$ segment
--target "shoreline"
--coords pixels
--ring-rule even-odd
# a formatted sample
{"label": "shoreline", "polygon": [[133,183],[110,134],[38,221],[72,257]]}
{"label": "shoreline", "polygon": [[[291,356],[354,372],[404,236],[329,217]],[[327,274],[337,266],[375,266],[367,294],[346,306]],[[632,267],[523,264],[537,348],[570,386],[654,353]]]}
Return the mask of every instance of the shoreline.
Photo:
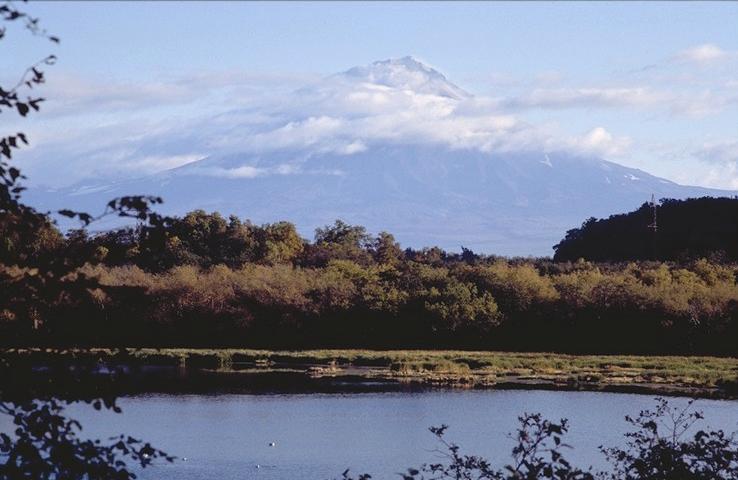
{"label": "shoreline", "polygon": [[240,349],[205,349],[163,348],[117,349],[92,348],[59,350],[39,349],[1,349],[0,360],[30,366],[41,378],[47,366],[61,364],[73,367],[82,363],[122,368],[126,373],[120,387],[124,394],[152,393],[285,392],[415,391],[431,389],[506,389],[581,391],[595,391],[709,398],[738,399],[738,358],[617,355],[570,355],[564,354],[439,350],[366,350],[350,349],[283,351]]}

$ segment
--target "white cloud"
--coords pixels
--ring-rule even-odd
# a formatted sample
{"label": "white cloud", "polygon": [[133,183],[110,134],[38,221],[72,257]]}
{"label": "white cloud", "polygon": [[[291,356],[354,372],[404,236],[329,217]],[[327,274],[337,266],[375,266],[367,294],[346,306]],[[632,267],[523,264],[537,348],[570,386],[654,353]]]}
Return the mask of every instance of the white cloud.
{"label": "white cloud", "polygon": [[[498,100],[481,98],[456,99],[399,88],[364,83],[352,84],[325,82],[318,88],[302,89],[269,102],[261,98],[248,107],[219,114],[200,114],[185,121],[178,115],[161,115],[156,128],[149,119],[138,127],[135,120],[126,122],[125,127],[117,130],[114,118],[107,127],[95,127],[75,136],[73,144],[65,144],[65,135],[58,135],[46,147],[56,146],[58,151],[66,150],[79,161],[76,171],[103,177],[106,168],[109,173],[130,171],[149,173],[183,165],[211,154],[243,153],[252,156],[280,150],[353,155],[366,151],[376,144],[434,144],[456,149],[477,149],[485,152],[531,150],[566,150],[578,153],[604,155],[621,155],[629,143],[600,127],[578,138],[562,135],[548,127],[536,126],[500,109]],[[203,174],[233,178],[254,178],[260,176],[305,173],[321,173],[292,167],[270,168],[247,165],[198,171]],[[108,104],[113,105],[139,93],[135,90],[114,90],[109,92]],[[161,102],[179,96],[183,92],[163,93],[166,89],[151,87],[143,90],[153,96],[162,93]],[[36,155],[48,154],[48,148],[40,148]]]}
{"label": "white cloud", "polygon": [[663,92],[658,92],[646,87],[631,87],[629,88],[570,88],[548,89],[537,89],[526,95],[509,101],[509,105],[514,106],[551,108],[594,107],[641,107],[659,104],[669,100],[671,96]]}
{"label": "white cloud", "polygon": [[725,58],[729,56],[729,53],[714,44],[702,44],[681,51],[674,57],[678,60],[703,64],[714,62]]}
{"label": "white cloud", "polygon": [[685,89],[678,91],[664,89],[658,90],[651,87],[638,86],[634,87],[617,87],[536,89],[520,96],[497,100],[497,104],[504,108],[522,110],[529,108],[546,109],[570,109],[574,108],[597,109],[630,109],[668,113],[672,115],[681,115],[693,117],[700,117],[721,112],[727,107],[738,102],[738,96],[734,93],[704,89],[697,91],[693,89]]}
{"label": "white cloud", "polygon": [[232,168],[228,169],[224,168],[218,168],[196,169],[190,171],[190,173],[196,173],[219,177],[232,178],[254,178],[266,174],[266,170],[251,166],[242,166],[240,167]]}
{"label": "white cloud", "polygon": [[617,156],[626,153],[632,142],[628,137],[615,137],[603,127],[596,127],[581,137],[571,140],[571,144],[580,150],[594,154],[609,156]]}
{"label": "white cloud", "polygon": [[147,112],[164,107],[182,108],[197,105],[221,108],[237,106],[244,101],[250,105],[263,101],[272,101],[271,96],[279,96],[294,90],[307,81],[315,81],[315,75],[299,74],[265,74],[232,71],[194,74],[168,79],[163,78],[133,81],[124,81],[112,78],[82,76],[63,72],[50,75],[48,83],[36,88],[47,100],[43,105],[43,117],[107,115]]}
{"label": "white cloud", "polygon": [[305,169],[300,165],[292,163],[285,163],[270,167],[261,167],[250,165],[246,165],[230,168],[209,166],[205,167],[196,166],[182,172],[187,175],[201,175],[226,178],[235,179],[251,179],[271,175],[296,175],[300,174],[317,175],[343,175],[342,171],[335,169],[331,170]]}
{"label": "white cloud", "polygon": [[728,141],[709,142],[704,144],[693,152],[700,159],[709,163],[728,164],[738,164],[738,140],[726,140]]}
{"label": "white cloud", "polygon": [[693,92],[689,92],[673,99],[671,103],[671,109],[672,113],[685,115],[693,117],[701,117],[722,112],[727,108],[738,103],[738,95],[729,93],[717,93],[709,89]]}
{"label": "white cloud", "polygon": [[536,75],[535,79],[538,84],[547,85],[551,85],[559,83],[564,79],[564,75],[560,72],[556,71],[546,71]]}
{"label": "white cloud", "polygon": [[[243,125],[238,135],[220,135],[214,142],[219,148],[256,153],[285,149],[307,149],[319,153],[331,152],[348,155],[365,151],[376,143],[421,144],[433,143],[451,148],[478,149],[486,152],[545,149],[549,151],[566,149],[578,153],[605,155],[619,155],[625,152],[630,142],[622,137],[615,137],[603,128],[596,129],[580,137],[568,137],[559,135],[552,129],[531,124],[513,115],[500,111],[497,100],[482,98],[468,98],[460,101],[428,94],[420,94],[403,89],[381,89],[381,100],[377,100],[376,86],[363,85],[358,89],[323,91],[302,91],[286,103],[291,109],[283,109],[270,117],[283,119],[266,125]],[[291,119],[308,113],[312,114],[299,120]]]}
{"label": "white cloud", "polygon": [[367,146],[362,142],[357,140],[347,145],[343,148],[342,153],[349,155],[362,152],[367,150]]}
{"label": "white cloud", "polygon": [[[669,103],[670,95],[646,87],[537,89],[512,99],[464,96],[454,99],[447,94],[457,91],[443,83],[443,76],[432,75],[433,81],[418,92],[401,83],[374,84],[362,78],[333,76],[307,87],[274,95],[242,90],[232,102],[229,96],[244,78],[215,76],[194,79],[192,85],[183,80],[167,84],[95,86],[84,82],[62,82],[59,95],[69,108],[68,115],[76,108],[81,112],[71,123],[67,117],[49,118],[43,145],[33,153],[38,159],[62,156],[72,159],[74,173],[80,177],[112,175],[124,172],[150,173],[187,164],[206,156],[239,153],[254,156],[276,151],[300,151],[307,155],[327,152],[348,156],[362,153],[377,145],[391,144],[434,145],[455,149],[475,149],[486,152],[513,151],[567,151],[586,155],[617,156],[627,153],[632,141],[599,125],[579,135],[563,133],[554,125],[530,123],[519,112],[530,108],[603,107],[627,106],[643,108]],[[312,171],[307,163],[297,166],[287,162],[276,167],[248,163],[203,171],[193,165],[190,171],[230,178],[254,178],[267,175],[322,174],[340,174],[340,170]],[[112,113],[101,122],[91,105],[107,105]],[[182,111],[182,105],[201,102],[206,108]],[[274,92],[265,85],[259,92]],[[412,76],[413,86],[422,79]],[[209,102],[222,96],[224,102]],[[128,111],[116,114],[116,107]],[[215,85],[213,89],[201,88],[209,84]]]}
{"label": "white cloud", "polygon": [[131,162],[125,164],[126,167],[134,170],[140,173],[153,173],[158,171],[180,167],[204,158],[205,155],[194,153],[193,154],[175,155],[153,155],[136,158]]}
{"label": "white cloud", "polygon": [[684,172],[675,179],[680,183],[690,185],[700,185],[712,188],[731,190],[738,190],[738,164],[734,163],[728,163],[730,164],[712,165],[705,171],[701,171],[693,170]]}
{"label": "white cloud", "polygon": [[671,177],[678,183],[690,185],[699,185],[714,188],[733,190],[738,190],[738,140],[732,139],[721,139],[703,143],[697,146],[681,146],[665,144],[653,146],[653,154],[659,156],[668,164],[675,166],[675,170]]}

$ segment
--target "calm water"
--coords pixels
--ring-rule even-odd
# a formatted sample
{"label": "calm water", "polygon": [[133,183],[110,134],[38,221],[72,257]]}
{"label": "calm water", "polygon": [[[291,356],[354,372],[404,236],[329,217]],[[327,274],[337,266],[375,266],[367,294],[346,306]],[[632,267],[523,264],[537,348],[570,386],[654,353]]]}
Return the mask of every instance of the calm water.
{"label": "calm water", "polygon": [[[70,413],[81,420],[87,434],[99,437],[120,433],[131,434],[188,460],[144,470],[140,478],[189,480],[200,479],[335,479],[349,466],[353,472],[369,472],[376,478],[399,478],[395,473],[438,457],[431,451],[438,446],[427,427],[444,423],[451,426],[447,437],[462,445],[464,452],[486,455],[490,458],[505,461],[513,444],[505,435],[516,428],[516,417],[524,412],[541,412],[549,418],[569,417],[571,424],[569,442],[575,448],[567,454],[577,463],[603,465],[597,449],[599,444],[613,445],[622,442],[622,433],[628,429],[622,417],[653,405],[653,397],[628,394],[532,391],[435,391],[423,393],[266,395],[162,395],[127,398],[120,401],[124,414],[100,413],[86,407],[74,407]],[[707,425],[732,431],[738,429],[738,402],[700,400],[696,406],[705,412]],[[672,399],[683,405],[686,399]]]}

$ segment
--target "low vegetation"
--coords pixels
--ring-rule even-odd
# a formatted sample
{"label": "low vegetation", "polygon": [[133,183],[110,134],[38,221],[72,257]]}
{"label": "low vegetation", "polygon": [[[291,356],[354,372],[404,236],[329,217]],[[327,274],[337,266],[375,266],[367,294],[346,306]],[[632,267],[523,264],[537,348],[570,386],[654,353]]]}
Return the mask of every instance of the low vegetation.
{"label": "low vegetation", "polygon": [[441,386],[472,388],[544,388],[649,392],[701,396],[738,397],[738,358],[655,356],[595,355],[571,355],[540,353],[514,353],[479,351],[405,350],[316,350],[282,351],[239,349],[145,349],[87,349],[77,350],[11,349],[0,353],[0,360],[10,365],[72,365],[76,362],[137,365],[184,368],[228,374],[242,372],[251,374],[285,371],[301,372],[313,377],[347,377]]}

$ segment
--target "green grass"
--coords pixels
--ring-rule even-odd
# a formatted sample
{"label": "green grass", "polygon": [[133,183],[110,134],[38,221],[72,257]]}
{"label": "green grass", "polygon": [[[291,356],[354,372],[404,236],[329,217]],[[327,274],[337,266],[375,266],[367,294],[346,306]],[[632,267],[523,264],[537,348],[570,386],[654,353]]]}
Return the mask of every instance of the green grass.
{"label": "green grass", "polygon": [[[235,366],[252,364],[267,371],[271,368],[289,366],[307,369],[317,366],[327,366],[334,372],[352,368],[368,376],[393,378],[410,381],[456,383],[460,385],[492,386],[501,382],[543,382],[555,385],[608,386],[650,385],[656,392],[661,387],[708,389],[738,385],[738,358],[707,357],[599,355],[566,355],[562,354],[436,350],[324,350],[280,351],[241,349],[191,349],[183,348],[161,349],[127,349],[127,354],[144,364],[177,366],[221,370],[230,370]],[[43,360],[60,354],[37,349],[8,349],[0,352],[0,357]],[[109,349],[67,350],[65,356],[93,356],[112,357],[116,351]]]}

